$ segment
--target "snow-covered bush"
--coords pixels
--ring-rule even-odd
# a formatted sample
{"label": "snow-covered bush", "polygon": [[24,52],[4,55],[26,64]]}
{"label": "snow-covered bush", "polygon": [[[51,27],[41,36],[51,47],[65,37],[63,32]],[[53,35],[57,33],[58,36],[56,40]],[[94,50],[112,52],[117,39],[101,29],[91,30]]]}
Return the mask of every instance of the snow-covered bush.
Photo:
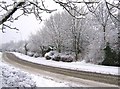
{"label": "snow-covered bush", "polygon": [[60,55],[56,55],[51,59],[55,61],[60,61],[61,59]]}
{"label": "snow-covered bush", "polygon": [[52,59],[51,58],[51,57],[47,55],[47,56],[44,57],[48,60]]}
{"label": "snow-covered bush", "polygon": [[53,59],[54,61],[55,57],[59,56],[58,55],[58,52],[54,51],[51,51],[45,54],[45,58],[48,60]]}
{"label": "snow-covered bush", "polygon": [[23,72],[20,72],[22,71],[13,68],[13,67],[6,65],[0,65],[0,66],[2,70],[2,87],[35,87],[36,85],[34,81],[33,82],[31,75],[30,77],[27,73]]}
{"label": "snow-covered bush", "polygon": [[70,55],[61,55],[61,61],[66,62],[73,62],[74,58]]}
{"label": "snow-covered bush", "polygon": [[27,55],[31,57],[35,54],[32,52],[27,52]]}
{"label": "snow-covered bush", "polygon": [[40,54],[38,53],[36,53],[33,55],[35,58],[40,57]]}
{"label": "snow-covered bush", "polygon": [[70,62],[74,61],[74,58],[70,55],[64,55],[55,51],[51,51],[47,53],[46,52],[45,57],[47,60],[51,60],[49,59],[56,61]]}

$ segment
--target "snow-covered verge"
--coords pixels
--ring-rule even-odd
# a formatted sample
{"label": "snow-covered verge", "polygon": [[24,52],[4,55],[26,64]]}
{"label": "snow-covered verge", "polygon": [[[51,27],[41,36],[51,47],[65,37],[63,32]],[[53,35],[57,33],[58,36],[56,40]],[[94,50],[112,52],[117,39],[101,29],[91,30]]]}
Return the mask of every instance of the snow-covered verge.
{"label": "snow-covered verge", "polygon": [[120,75],[118,71],[118,70],[120,67],[106,66],[98,65],[87,63],[84,62],[86,61],[77,62],[73,62],[69,63],[63,62],[60,61],[60,62],[49,60],[47,60],[43,57],[36,58],[27,56],[23,54],[14,52],[11,52],[14,54],[18,57],[24,60],[25,60],[36,63],[41,64],[52,66],[64,68],[75,70],[86,71],[100,73],[105,74]]}
{"label": "snow-covered verge", "polygon": [[7,63],[3,61],[1,57],[2,53],[0,53],[0,67],[1,69],[0,74],[1,72],[0,78],[0,89],[1,89],[1,87],[79,87],[83,85],[78,85],[74,83],[64,81],[60,80],[57,80],[52,77],[44,75],[38,74],[31,74],[22,70],[18,68],[13,67],[12,65],[8,64]]}
{"label": "snow-covered verge", "polygon": [[26,73],[22,71],[21,70],[11,66],[11,65],[8,64],[3,62],[1,56],[2,55],[0,52],[0,62],[1,74],[0,78],[1,76],[0,80],[1,78],[1,87],[14,87],[12,86],[17,87],[24,87],[22,86],[27,87],[35,87],[36,85],[34,81],[33,81],[31,76],[30,76]]}
{"label": "snow-covered verge", "polygon": [[19,71],[21,70],[16,70],[15,68],[9,67],[9,66],[4,64],[3,66],[2,64],[2,86],[9,87],[13,87],[11,86],[17,87],[17,86],[21,87],[25,86],[26,87],[35,87],[36,85],[34,81],[32,80],[31,76],[30,76],[26,73]]}

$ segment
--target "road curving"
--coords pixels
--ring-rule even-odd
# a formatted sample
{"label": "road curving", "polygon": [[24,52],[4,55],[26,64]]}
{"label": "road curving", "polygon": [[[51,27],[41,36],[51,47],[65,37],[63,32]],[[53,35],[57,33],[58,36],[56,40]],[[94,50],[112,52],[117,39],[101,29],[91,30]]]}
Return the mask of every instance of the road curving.
{"label": "road curving", "polygon": [[118,86],[119,84],[119,78],[120,76],[118,75],[114,75],[106,74],[96,73],[83,71],[79,71],[68,69],[56,67],[43,65],[44,64],[39,64],[31,62],[24,60],[21,59],[15,56],[14,54],[10,53],[3,53],[2,58],[3,56],[4,60],[10,62],[10,61],[18,63],[18,64],[27,66],[40,70],[38,69],[50,72],[64,75],[73,77],[83,79],[92,80],[98,82],[109,84],[116,85]]}

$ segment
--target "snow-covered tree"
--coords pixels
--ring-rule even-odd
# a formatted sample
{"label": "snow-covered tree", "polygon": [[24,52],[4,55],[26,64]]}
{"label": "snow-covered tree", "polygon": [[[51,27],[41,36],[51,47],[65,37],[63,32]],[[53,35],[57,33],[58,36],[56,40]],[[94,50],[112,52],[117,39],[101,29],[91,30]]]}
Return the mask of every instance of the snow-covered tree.
{"label": "snow-covered tree", "polygon": [[[30,42],[31,46],[29,46],[30,50],[35,53],[41,54],[42,56],[44,56],[45,52],[47,50],[47,48],[50,43],[49,44],[50,40],[46,32],[45,32],[45,27],[44,30],[41,29],[41,30],[36,33],[36,34],[31,34],[30,38],[29,38],[29,42]],[[43,32],[44,31],[44,32]]]}
{"label": "snow-covered tree", "polygon": [[[112,1],[104,0],[95,0],[97,1],[85,0],[81,1],[75,0],[51,0],[53,1],[57,4],[58,4],[66,10],[66,12],[60,12],[53,15],[48,19],[44,22],[44,27],[39,30],[35,35],[32,34],[28,42],[30,42],[25,46],[23,41],[22,46],[18,47],[14,42],[10,44],[4,44],[3,47],[4,50],[12,50],[18,48],[19,50],[23,50],[23,52],[25,52],[24,48],[29,47],[28,48],[26,48],[30,50],[28,51],[41,53],[42,55],[43,56],[46,49],[49,45],[54,46],[57,50],[59,52],[65,52],[69,51],[72,53],[73,51],[76,56],[76,60],[78,55],[80,51],[84,60],[89,61],[93,63],[97,63],[102,61],[103,59],[103,50],[106,42],[109,42],[111,47],[117,49],[115,44],[118,44],[118,49],[120,44],[119,33],[120,33],[119,28],[119,15],[118,13],[120,8],[119,7],[119,0],[110,0]],[[23,0],[17,1],[13,0],[9,3],[6,2],[8,1],[1,1],[0,4],[0,25],[2,25],[2,30],[4,33],[3,29],[5,29],[5,27],[12,29],[18,29],[8,25],[7,22],[14,22],[14,20],[18,20],[19,17],[25,15],[34,14],[37,18],[38,20],[42,20],[40,15],[44,12],[50,13],[57,10],[55,9],[49,10],[49,8],[46,8],[46,4],[44,3],[48,1],[46,1],[40,0],[42,1],[34,0]],[[13,14],[18,11],[22,12],[17,16],[15,17]],[[81,18],[84,16],[86,18]],[[15,44],[13,45],[11,47],[11,44]]]}
{"label": "snow-covered tree", "polygon": [[[24,15],[34,14],[35,15],[37,19],[42,20],[40,14],[44,12],[50,13],[57,10],[55,9],[57,8],[50,10],[52,9],[47,8],[46,2],[49,2],[45,0],[44,1],[42,0],[38,1],[40,0],[13,0],[7,1],[9,0],[2,0],[4,1],[0,1],[0,25],[2,25],[2,28],[1,28],[4,33],[3,29],[7,28],[6,27],[11,29],[15,29],[19,30],[15,27],[12,27],[6,24],[6,22],[14,22],[14,20],[18,20],[18,18]],[[104,0],[100,1],[102,0],[90,1],[92,0],[85,0],[81,1],[75,0],[51,0],[55,3],[59,5],[65,9],[70,15],[76,18],[79,18],[82,14],[82,16],[87,14],[89,12],[83,13],[82,13],[75,9],[75,7],[79,7],[82,6],[82,8],[87,8],[88,10],[89,11],[94,12],[96,10],[97,6],[99,6],[101,2],[104,2],[106,5],[108,12],[110,15],[112,17],[118,20],[119,20],[118,17],[117,18],[113,12],[112,14],[112,9],[115,8],[113,9],[118,9],[118,10],[120,9],[119,6],[119,0],[112,0],[112,4],[110,1]],[[79,16],[75,16],[74,14],[70,12],[70,10],[74,10],[78,15],[79,13]],[[21,12],[18,16],[13,16],[14,13],[18,11],[22,11]]]}
{"label": "snow-covered tree", "polygon": [[65,20],[67,20],[63,17],[66,15],[62,13],[58,13],[56,14],[55,15],[50,17],[50,19],[48,19],[45,23],[45,25],[47,29],[45,30],[49,30],[46,32],[48,32],[51,38],[52,43],[56,48],[58,51],[59,52],[61,52],[64,46],[64,44],[63,44],[67,38],[66,33],[67,35],[67,29],[70,29],[65,27],[68,26],[65,24],[67,24]]}
{"label": "snow-covered tree", "polygon": [[108,25],[109,15],[108,11],[105,5],[106,4],[102,2],[98,7],[96,11],[94,13],[98,21],[102,27],[104,35],[103,40],[104,38],[104,46],[106,43],[106,26]]}

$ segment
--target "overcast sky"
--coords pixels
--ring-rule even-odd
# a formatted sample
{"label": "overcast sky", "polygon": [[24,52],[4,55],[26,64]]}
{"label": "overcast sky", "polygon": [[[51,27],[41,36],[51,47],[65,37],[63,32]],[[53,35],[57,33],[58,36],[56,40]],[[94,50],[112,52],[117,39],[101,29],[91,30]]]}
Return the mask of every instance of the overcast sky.
{"label": "overcast sky", "polygon": [[[38,31],[40,27],[41,28],[42,25],[40,25],[44,22],[40,23],[41,22],[37,21],[34,15],[30,15],[28,16],[24,16],[20,17],[17,21],[14,22],[12,26],[15,27],[16,27],[20,30],[18,31],[10,29],[6,29],[4,34],[3,32],[2,34],[2,31],[0,31],[0,45],[1,43],[5,43],[11,41],[12,41],[16,42],[20,40],[24,40],[28,39],[31,33],[33,34],[36,33],[37,29]],[[60,6],[52,1],[53,0],[45,0],[47,1],[46,4],[49,9],[57,9],[57,12],[59,11],[62,11],[62,7],[61,9]],[[50,18],[48,17],[52,14],[50,14],[43,13],[42,16],[43,19]],[[18,10],[14,15],[20,12]],[[55,11],[54,13],[51,13],[53,14],[56,13]]]}

